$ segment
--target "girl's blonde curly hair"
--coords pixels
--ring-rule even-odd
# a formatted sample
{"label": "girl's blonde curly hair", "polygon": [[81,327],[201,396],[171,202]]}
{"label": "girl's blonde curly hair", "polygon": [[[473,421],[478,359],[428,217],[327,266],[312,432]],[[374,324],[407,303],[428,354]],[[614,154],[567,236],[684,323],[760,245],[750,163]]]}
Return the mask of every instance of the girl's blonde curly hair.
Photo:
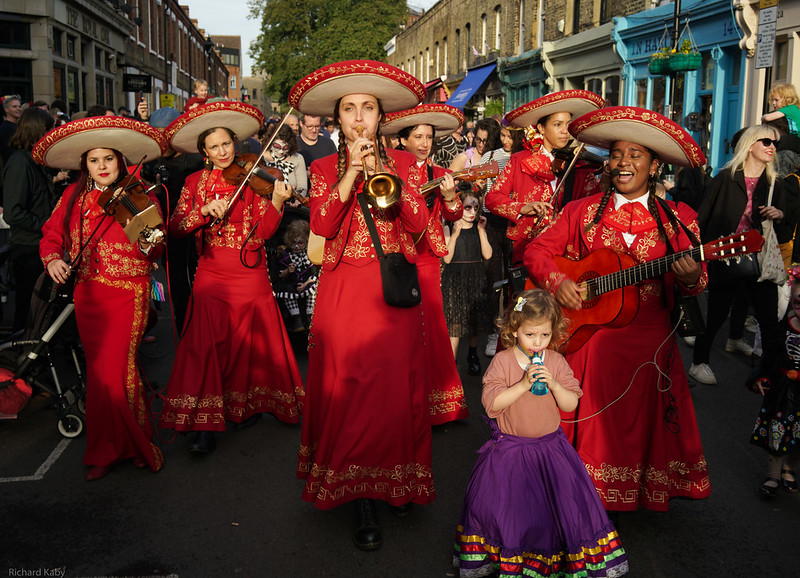
{"label": "girl's blonde curly hair", "polygon": [[512,348],[516,343],[516,339],[513,334],[517,331],[522,323],[526,321],[532,321],[537,324],[550,321],[552,326],[552,337],[548,348],[557,350],[566,336],[566,329],[568,321],[563,315],[561,307],[553,295],[542,289],[531,289],[518,295],[516,301],[511,304],[505,318],[497,323],[500,333],[500,339],[504,348]]}

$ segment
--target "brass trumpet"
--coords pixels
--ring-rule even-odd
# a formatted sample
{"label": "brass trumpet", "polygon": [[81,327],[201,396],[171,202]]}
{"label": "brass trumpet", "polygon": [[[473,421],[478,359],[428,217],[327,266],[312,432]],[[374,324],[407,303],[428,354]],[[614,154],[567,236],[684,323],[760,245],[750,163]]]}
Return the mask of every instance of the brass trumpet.
{"label": "brass trumpet", "polygon": [[[403,184],[401,179],[395,175],[386,171],[383,166],[378,151],[378,144],[376,139],[373,135],[372,142],[372,154],[375,158],[375,167],[372,175],[368,174],[366,163],[363,165],[364,179],[364,190],[367,195],[367,200],[369,204],[375,207],[383,209],[389,208],[399,200],[401,193]],[[356,129],[359,137],[363,136],[364,126],[357,126]],[[369,148],[369,145],[365,145],[362,150]]]}

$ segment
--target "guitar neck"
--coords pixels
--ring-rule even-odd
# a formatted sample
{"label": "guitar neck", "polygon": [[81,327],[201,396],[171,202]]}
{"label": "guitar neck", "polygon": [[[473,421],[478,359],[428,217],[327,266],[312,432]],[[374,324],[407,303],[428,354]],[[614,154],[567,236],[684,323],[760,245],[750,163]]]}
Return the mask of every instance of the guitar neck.
{"label": "guitar neck", "polygon": [[595,296],[646,280],[660,276],[668,272],[673,263],[685,256],[690,256],[697,262],[705,260],[700,245],[677,253],[673,253],[657,259],[592,279],[586,281]]}

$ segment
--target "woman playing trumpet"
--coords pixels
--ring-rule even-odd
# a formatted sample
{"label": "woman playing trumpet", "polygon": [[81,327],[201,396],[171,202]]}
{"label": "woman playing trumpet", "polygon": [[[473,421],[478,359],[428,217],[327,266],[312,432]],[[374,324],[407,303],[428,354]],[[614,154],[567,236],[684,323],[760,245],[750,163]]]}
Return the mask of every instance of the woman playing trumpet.
{"label": "woman playing trumpet", "polygon": [[429,213],[428,223],[424,233],[416,240],[417,266],[420,283],[425,331],[423,335],[425,358],[425,374],[431,421],[434,425],[468,417],[468,413],[461,381],[453,357],[448,355],[450,344],[444,313],[441,283],[441,258],[448,254],[442,220],[455,221],[462,217],[462,205],[449,170],[433,164],[431,157],[434,138],[452,133],[463,121],[463,113],[454,107],[440,104],[422,104],[412,109],[388,114],[380,130],[386,136],[398,135],[399,141],[398,149],[407,151],[415,156],[416,162],[408,177],[420,186],[436,179],[443,179],[439,187],[425,197]]}
{"label": "woman playing trumpet", "polygon": [[163,464],[162,452],[152,442],[152,429],[136,362],[136,354],[146,326],[150,299],[150,275],[153,263],[163,248],[141,241],[130,242],[122,226],[97,203],[100,195],[127,173],[126,160],[155,159],[161,156],[164,146],[159,132],[145,124],[123,117],[95,117],[69,122],[44,136],[34,148],[32,155],[35,161],[53,168],[80,170],[80,177],[65,192],[43,229],[39,252],[48,275],[59,284],[65,283],[75,274],[74,298],[76,318],[87,367],[86,423],[87,445],[83,462],[90,467],[85,476],[89,482],[106,476],[117,463],[132,458],[135,466],[159,471]]}
{"label": "woman playing trumpet", "polygon": [[[384,299],[380,266],[364,216],[373,219],[384,253],[402,253],[412,262],[416,260],[414,237],[426,231],[428,211],[410,175],[415,169],[413,155],[381,147],[379,125],[385,113],[412,108],[424,95],[424,88],[415,78],[387,64],[371,61],[347,61],[326,66],[305,77],[290,91],[289,104],[306,114],[332,116],[340,130],[338,153],[311,163],[311,230],[325,238],[321,277],[310,335],[306,402],[298,464],[298,476],[306,480],[303,498],[323,510],[355,500],[357,517],[353,538],[357,547],[369,550],[380,547],[382,539],[374,500],[386,501],[400,513],[406,513],[410,503],[428,504],[434,497],[431,463],[431,434],[423,373],[422,328],[422,307],[401,308],[389,306]],[[398,202],[387,208],[370,207],[358,201],[364,193],[364,177],[375,171],[378,156],[383,166],[401,180]]]}

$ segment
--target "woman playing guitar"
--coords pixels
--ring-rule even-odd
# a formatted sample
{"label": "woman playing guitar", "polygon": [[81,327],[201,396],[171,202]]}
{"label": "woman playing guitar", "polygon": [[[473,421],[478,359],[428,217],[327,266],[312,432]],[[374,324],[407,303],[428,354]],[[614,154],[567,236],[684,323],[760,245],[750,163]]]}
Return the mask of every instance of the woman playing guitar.
{"label": "woman playing guitar", "polygon": [[[701,266],[687,255],[674,262],[669,274],[638,283],[634,301],[625,304],[634,308],[627,326],[601,326],[578,350],[566,355],[584,391],[576,412],[562,415],[564,429],[586,465],[607,510],[634,510],[639,507],[666,512],[670,497],[706,498],[710,492],[710,484],[687,380],[670,322],[667,303],[675,285],[682,294],[700,294],[708,279]],[[586,114],[571,122],[570,132],[580,141],[610,150],[608,169],[611,185],[606,192],[568,203],[551,228],[530,243],[523,260],[534,282],[555,294],[562,306],[572,310],[590,306],[578,281],[559,271],[554,255],[580,260],[603,248],[627,256],[638,264],[689,248],[693,244],[678,219],[700,237],[695,214],[686,204],[658,203],[654,190],[661,162],[696,167],[705,161],[700,148],[684,129],[653,111],[629,107],[611,107]]]}

